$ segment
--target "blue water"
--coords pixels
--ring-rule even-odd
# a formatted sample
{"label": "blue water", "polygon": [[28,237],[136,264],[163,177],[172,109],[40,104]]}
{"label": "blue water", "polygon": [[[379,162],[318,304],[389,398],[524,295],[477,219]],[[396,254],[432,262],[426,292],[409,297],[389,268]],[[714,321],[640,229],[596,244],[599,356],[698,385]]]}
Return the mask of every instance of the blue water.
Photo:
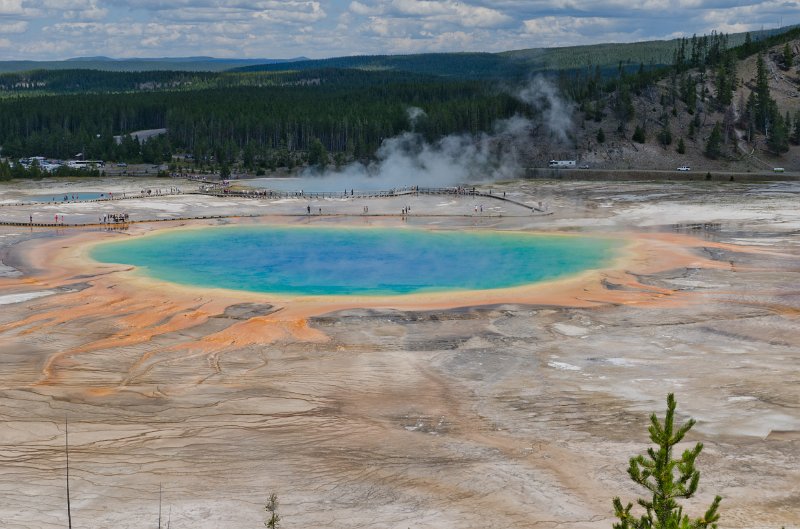
{"label": "blue water", "polygon": [[238,226],[167,232],[126,241],[107,243],[96,246],[91,255],[97,261],[135,265],[152,277],[181,284],[291,295],[390,295],[434,291],[477,290],[517,286],[555,278],[608,265],[620,243],[602,238],[559,236],[538,236],[521,233],[489,232],[436,232],[414,229],[313,228],[299,227],[242,227]]}
{"label": "blue water", "polygon": [[93,200],[101,198],[108,198],[111,196],[107,193],[88,191],[80,191],[82,192],[77,192],[36,195],[32,195],[24,198],[24,202],[51,203],[56,203],[69,202],[81,200]]}

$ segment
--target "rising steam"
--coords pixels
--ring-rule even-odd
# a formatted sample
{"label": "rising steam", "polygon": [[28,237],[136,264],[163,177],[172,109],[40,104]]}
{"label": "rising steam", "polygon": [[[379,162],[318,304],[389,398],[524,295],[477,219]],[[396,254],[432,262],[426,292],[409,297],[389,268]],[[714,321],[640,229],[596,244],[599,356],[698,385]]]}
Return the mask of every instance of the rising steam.
{"label": "rising steam", "polygon": [[554,84],[541,76],[537,76],[526,86],[519,91],[516,95],[520,100],[528,104],[542,115],[544,124],[548,130],[561,143],[569,141],[568,135],[571,131],[573,126],[572,118],[574,111],[574,106],[560,97]]}
{"label": "rising steam", "polygon": [[[384,189],[416,185],[429,187],[450,186],[477,181],[518,178],[523,172],[519,161],[520,153],[533,139],[534,131],[544,127],[551,138],[560,142],[567,141],[572,127],[573,106],[559,97],[556,86],[540,75],[514,95],[532,107],[536,116],[533,120],[518,115],[495,122],[492,133],[450,135],[432,143],[427,142],[421,135],[413,131],[418,122],[426,117],[424,110],[416,107],[407,107],[407,112],[412,131],[384,140],[376,155],[376,160],[368,164],[353,163],[337,171],[326,171],[322,176],[328,181],[340,181],[343,187],[359,188],[359,183],[370,180],[373,187],[375,179],[379,179]],[[303,176],[313,176],[309,170]]]}

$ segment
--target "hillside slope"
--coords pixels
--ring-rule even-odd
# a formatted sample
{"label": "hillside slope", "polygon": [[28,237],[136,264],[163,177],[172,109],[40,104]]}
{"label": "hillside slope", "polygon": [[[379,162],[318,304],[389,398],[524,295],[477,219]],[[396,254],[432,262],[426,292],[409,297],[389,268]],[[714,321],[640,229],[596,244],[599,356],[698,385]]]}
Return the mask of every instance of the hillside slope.
{"label": "hillside slope", "polygon": [[[618,93],[611,94],[602,104],[602,119],[593,119],[597,112],[577,109],[573,116],[572,142],[551,142],[545,137],[536,137],[527,153],[529,166],[544,167],[551,158],[577,159],[579,164],[599,169],[640,169],[673,170],[680,166],[690,166],[693,171],[770,171],[775,167],[782,167],[789,171],[800,171],[800,146],[790,142],[788,152],[777,155],[768,148],[766,135],[759,133],[750,134],[741,123],[747,102],[756,85],[758,55],[752,55],[736,63],[737,80],[730,105],[721,109],[714,101],[719,79],[717,72],[703,73],[697,69],[686,71],[687,76],[704,80],[696,85],[697,110],[690,113],[690,105],[678,98],[673,104],[670,99],[671,82],[669,77],[630,95],[634,118],[626,122],[617,116],[612,107]],[[790,134],[795,130],[797,118],[800,112],[800,38],[788,42],[795,58],[793,67],[785,71],[781,62],[784,44],[775,45],[762,55],[768,74],[769,91],[781,116],[790,115]],[[718,122],[723,130],[721,154],[717,159],[711,159],[705,153],[709,137]],[[633,136],[637,126],[644,131],[644,142],[634,141]],[[667,144],[661,141],[660,134],[667,127],[673,139]],[[682,139],[686,151],[681,154],[677,148]],[[602,129],[605,142],[598,142],[598,132]]]}

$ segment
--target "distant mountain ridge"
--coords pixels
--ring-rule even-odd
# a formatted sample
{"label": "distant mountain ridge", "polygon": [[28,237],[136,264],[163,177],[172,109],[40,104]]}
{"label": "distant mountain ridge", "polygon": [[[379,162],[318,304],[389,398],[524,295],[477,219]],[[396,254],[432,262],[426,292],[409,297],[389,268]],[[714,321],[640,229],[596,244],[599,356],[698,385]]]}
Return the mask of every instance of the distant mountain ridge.
{"label": "distant mountain ridge", "polygon": [[133,58],[112,58],[104,56],[95,56],[91,57],[78,57],[57,61],[0,61],[0,73],[6,73],[39,70],[66,70],[79,69],[121,72],[152,71],[219,72],[246,66],[283,63],[288,62],[297,63],[308,59],[304,57],[284,59],[274,59],[266,58],[244,59],[219,58],[199,56],[193,57]]}
{"label": "distant mountain ridge", "polygon": [[167,57],[118,58],[113,58],[105,56],[95,56],[91,57],[78,57],[66,59],[65,62],[159,62],[177,63],[210,62],[262,62],[268,64],[272,63],[291,62],[310,60],[306,57],[300,57],[285,59],[266,59],[262,58],[248,59],[222,58],[217,58],[209,56]]}
{"label": "distant mountain ridge", "polygon": [[[420,74],[472,79],[502,79],[511,80],[523,78],[539,72],[552,72],[597,67],[606,72],[615,71],[621,65],[628,70],[636,70],[641,63],[646,67],[657,67],[671,64],[682,39],[677,38],[670,40],[659,40],[628,43],[611,43],[551,48],[533,48],[494,53],[469,52],[402,55],[371,55],[340,57],[275,64],[250,65],[238,67],[233,70],[240,72],[302,70],[314,70],[328,68],[405,71]],[[798,26],[788,26],[781,28],[750,32],[751,39],[755,41],[788,31]],[[729,46],[735,46],[744,43],[747,33],[727,34]]]}
{"label": "distant mountain ridge", "polygon": [[[76,69],[121,72],[168,71],[183,72],[276,72],[330,69],[356,69],[372,71],[389,70],[464,79],[499,79],[512,80],[524,78],[538,72],[550,72],[597,67],[606,72],[614,71],[620,66],[632,70],[643,64],[646,68],[671,64],[681,39],[623,43],[608,43],[565,47],[521,49],[495,53],[482,52],[426,53],[406,55],[373,55],[347,56],[318,59],[303,57],[283,59],[257,58],[218,58],[203,56],[149,58],[112,58],[105,56],[78,57],[59,61],[0,61],[0,73],[23,72],[34,70],[72,70]],[[794,25],[768,30],[748,32],[755,41],[798,27]],[[743,43],[747,33],[727,34],[730,47]]]}

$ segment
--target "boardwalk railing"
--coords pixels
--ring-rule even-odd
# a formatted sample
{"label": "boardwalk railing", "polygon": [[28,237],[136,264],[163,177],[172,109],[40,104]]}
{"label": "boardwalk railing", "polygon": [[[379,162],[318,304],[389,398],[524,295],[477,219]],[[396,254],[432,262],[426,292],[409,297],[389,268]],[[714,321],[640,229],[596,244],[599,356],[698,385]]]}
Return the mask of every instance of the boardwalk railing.
{"label": "boardwalk railing", "polygon": [[[201,188],[200,190],[187,193],[171,189],[137,193],[127,193],[122,196],[117,194],[114,197],[63,202],[49,202],[6,204],[7,206],[36,204],[40,205],[65,204],[72,202],[96,202],[135,198],[151,198],[185,194],[193,194],[219,197],[265,199],[294,198],[307,200],[312,199],[361,199],[427,195],[443,195],[469,197],[481,197],[504,201],[534,212],[546,213],[542,206],[532,206],[492,192],[481,192],[472,187],[455,187],[433,188],[415,186],[376,191],[322,192],[291,192],[271,190],[232,190],[228,188],[218,189]],[[46,227],[80,226],[95,225],[94,222],[71,224],[56,221],[52,223],[34,222],[30,218],[28,223],[23,220],[13,221],[0,221],[0,225],[11,226]],[[136,222],[151,222],[156,220],[140,221],[129,220],[127,213],[107,215],[105,221],[99,220],[96,224],[105,227]],[[258,215],[238,214],[234,215],[219,215],[157,219],[165,221],[237,217]],[[117,219],[111,217],[122,217]]]}
{"label": "boardwalk railing", "polygon": [[181,195],[186,193],[177,188],[151,188],[136,192],[129,192],[107,193],[103,197],[89,198],[81,198],[79,193],[74,196],[63,194],[67,199],[59,198],[62,194],[53,194],[51,200],[38,200],[34,201],[21,199],[17,202],[8,202],[0,203],[0,207],[13,206],[32,206],[63,205],[75,203],[101,202],[116,201],[128,199],[137,199]]}
{"label": "boardwalk railing", "polygon": [[530,210],[541,212],[545,211],[537,206],[533,206],[490,192],[482,192],[473,187],[423,187],[413,186],[386,190],[344,190],[340,192],[284,191],[266,189],[262,190],[252,189],[247,190],[219,189],[204,189],[199,193],[217,197],[264,198],[270,199],[295,198],[312,200],[317,199],[360,199],[385,198],[401,196],[436,195],[469,196],[490,198],[505,201]]}

